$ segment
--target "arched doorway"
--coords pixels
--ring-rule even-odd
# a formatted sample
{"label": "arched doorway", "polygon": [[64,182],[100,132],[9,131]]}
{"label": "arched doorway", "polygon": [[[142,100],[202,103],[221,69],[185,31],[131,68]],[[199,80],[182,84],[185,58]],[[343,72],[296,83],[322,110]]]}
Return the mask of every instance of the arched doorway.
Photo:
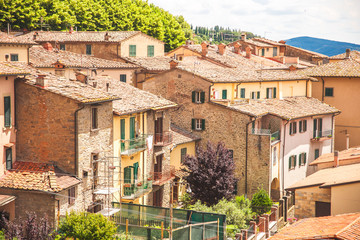
{"label": "arched doorway", "polygon": [[271,195],[270,195],[272,200],[277,202],[280,198],[280,184],[278,178],[274,178],[271,183]]}

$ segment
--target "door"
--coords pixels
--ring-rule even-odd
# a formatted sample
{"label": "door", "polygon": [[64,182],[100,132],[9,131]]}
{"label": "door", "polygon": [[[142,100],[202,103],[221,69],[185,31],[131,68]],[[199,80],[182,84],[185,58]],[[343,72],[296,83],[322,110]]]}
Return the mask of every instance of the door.
{"label": "door", "polygon": [[162,164],[163,154],[156,156],[156,163],[154,165],[154,180],[158,180],[161,179],[162,173]]}
{"label": "door", "polygon": [[159,190],[153,193],[153,206],[156,206],[161,207],[162,205],[162,204],[163,188],[160,188]]}
{"label": "door", "polygon": [[330,216],[331,214],[331,203],[326,202],[322,202],[316,201],[315,204],[315,217]]}
{"label": "door", "polygon": [[313,131],[313,138],[320,137],[322,137],[322,118],[318,118],[320,119],[314,119],[313,122],[314,120]]}
{"label": "door", "polygon": [[131,146],[135,144],[135,117],[131,117],[130,120],[130,144]]}
{"label": "door", "polygon": [[124,142],[125,138],[125,119],[121,119],[120,123],[121,137],[121,151],[122,153],[125,149],[125,140]]}
{"label": "door", "polygon": [[163,142],[163,118],[161,117],[155,120],[155,143],[159,143]]}

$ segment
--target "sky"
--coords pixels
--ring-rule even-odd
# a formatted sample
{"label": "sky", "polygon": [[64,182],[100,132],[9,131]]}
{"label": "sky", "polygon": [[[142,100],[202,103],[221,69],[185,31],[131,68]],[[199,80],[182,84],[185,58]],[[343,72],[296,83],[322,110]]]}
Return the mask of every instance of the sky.
{"label": "sky", "polygon": [[239,29],[246,31],[252,32],[266,38],[279,41],[301,36],[307,36],[354,43],[360,44],[360,0],[147,0],[152,3],[168,11],[174,15],[182,15],[188,23],[194,26],[214,27],[216,25]]}

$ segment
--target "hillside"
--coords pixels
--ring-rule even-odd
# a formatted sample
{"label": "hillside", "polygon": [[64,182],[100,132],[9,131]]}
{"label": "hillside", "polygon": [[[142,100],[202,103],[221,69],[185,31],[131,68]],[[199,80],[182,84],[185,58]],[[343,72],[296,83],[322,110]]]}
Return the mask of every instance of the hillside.
{"label": "hillside", "polygon": [[360,45],[345,42],[335,41],[324,39],[309,37],[305,36],[303,37],[298,37],[286,40],[286,44],[297,47],[324,54],[328,56],[333,56],[339,54],[344,53],[347,48],[360,51]]}

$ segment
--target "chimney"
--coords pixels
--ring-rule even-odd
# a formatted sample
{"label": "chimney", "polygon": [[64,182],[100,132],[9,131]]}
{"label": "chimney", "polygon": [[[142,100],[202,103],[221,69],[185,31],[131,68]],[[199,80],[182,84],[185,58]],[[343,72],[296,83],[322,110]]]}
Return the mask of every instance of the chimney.
{"label": "chimney", "polygon": [[286,44],[286,41],[282,40],[280,40],[279,43],[284,44]]}
{"label": "chimney", "polygon": [[177,61],[173,60],[172,59],[169,63],[170,65],[170,69],[175,69],[177,67],[178,63]]}
{"label": "chimney", "polygon": [[82,83],[86,83],[87,79],[87,75],[81,72],[76,72],[75,77],[76,75],[76,80],[82,82]]}
{"label": "chimney", "polygon": [[202,51],[201,55],[204,57],[207,55],[208,51],[208,44],[205,42],[203,42],[201,43]]}
{"label": "chimney", "polygon": [[241,35],[241,39],[242,41],[246,41],[246,33],[242,33]]}
{"label": "chimney", "polygon": [[105,41],[108,41],[110,37],[108,33],[109,32],[106,32],[104,38]]}
{"label": "chimney", "polygon": [[47,76],[48,75],[43,74],[39,74],[36,79],[36,85],[43,87],[47,87],[48,86],[48,82],[49,80]]}
{"label": "chimney", "polygon": [[73,33],[73,27],[71,25],[69,31],[70,34]]}
{"label": "chimney", "polygon": [[294,71],[298,68],[296,66],[292,65],[290,66],[289,67],[290,72],[291,71]]}
{"label": "chimney", "polygon": [[252,48],[251,46],[247,46],[246,49],[246,58],[250,58],[249,59],[251,58],[251,54]]}
{"label": "chimney", "polygon": [[226,46],[224,43],[220,43],[218,46],[218,51],[220,55],[224,55]]}
{"label": "chimney", "polygon": [[37,33],[39,32],[35,32],[33,36],[33,40],[36,40],[39,34]]}
{"label": "chimney", "polygon": [[239,54],[240,54],[241,43],[240,45],[237,41],[234,45],[234,53]]}
{"label": "chimney", "polygon": [[345,59],[349,59],[350,57],[350,49],[346,49],[345,55]]}
{"label": "chimney", "polygon": [[52,51],[53,49],[52,44],[48,42],[42,44],[43,48],[49,51]]}
{"label": "chimney", "polygon": [[338,167],[339,165],[339,161],[338,156],[339,152],[337,151],[335,151],[334,154],[334,167]]}

